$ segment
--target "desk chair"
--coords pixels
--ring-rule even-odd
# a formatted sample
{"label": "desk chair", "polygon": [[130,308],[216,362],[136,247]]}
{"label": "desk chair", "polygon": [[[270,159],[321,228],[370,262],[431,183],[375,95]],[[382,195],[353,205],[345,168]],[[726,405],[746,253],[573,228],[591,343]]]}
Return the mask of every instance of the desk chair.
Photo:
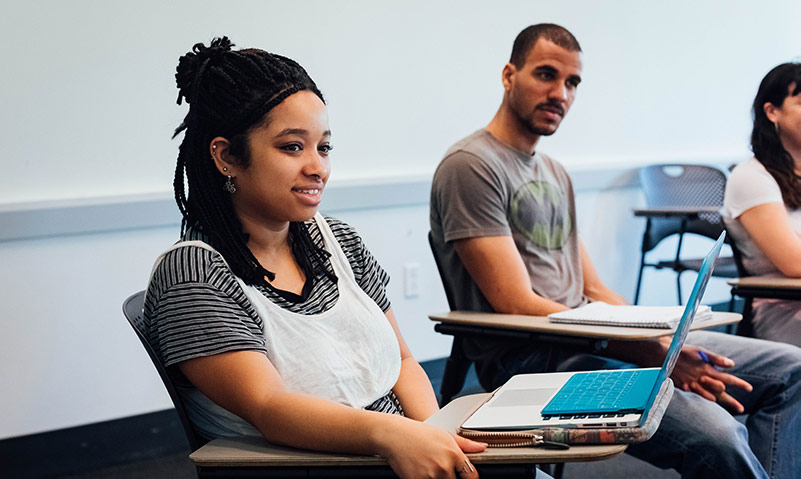
{"label": "desk chair", "polygon": [[752,276],[744,267],[742,253],[737,246],[732,235],[727,235],[740,276],[728,282],[731,287],[732,296],[739,296],[744,298],[744,304],[742,314],[742,320],[737,327],[736,335],[753,337],[753,302],[754,298],[778,299],[801,301],[801,279],[796,278]]}
{"label": "desk chair", "polygon": [[[463,339],[461,335],[454,334],[450,356],[447,358],[442,378],[440,389],[440,408],[449,403],[463,388],[472,361],[466,356],[463,350]],[[438,257],[431,231],[428,235],[429,243],[446,296],[449,307],[451,311],[455,311],[457,308],[452,286],[447,275],[444,271],[439,257]]]}
{"label": "desk chair", "polygon": [[[676,272],[678,304],[682,304],[680,276],[685,271],[699,271],[703,259],[685,259],[681,257],[681,249],[685,233],[691,233],[714,239],[718,237],[724,228],[721,216],[717,210],[722,206],[726,180],[725,174],[716,168],[699,165],[661,164],[642,167],[639,171],[640,182],[646,198],[647,209],[635,210],[635,216],[645,216],[646,223],[641,246],[641,258],[633,304],[638,304],[644,267],[651,267],[657,269],[669,268]],[[646,254],[651,251],[663,240],[674,235],[678,235],[678,243],[675,255],[672,259],[661,260],[656,262],[646,262]],[[733,257],[722,257],[717,260],[713,276],[733,278],[738,276]]]}
{"label": "desk chair", "polygon": [[180,420],[187,438],[191,450],[196,450],[208,442],[200,436],[189,421],[185,409],[174,385],[166,370],[162,365],[160,360],[148,341],[143,332],[143,312],[145,293],[143,290],[126,299],[123,304],[123,313],[135,332],[149,356],[170,396]]}

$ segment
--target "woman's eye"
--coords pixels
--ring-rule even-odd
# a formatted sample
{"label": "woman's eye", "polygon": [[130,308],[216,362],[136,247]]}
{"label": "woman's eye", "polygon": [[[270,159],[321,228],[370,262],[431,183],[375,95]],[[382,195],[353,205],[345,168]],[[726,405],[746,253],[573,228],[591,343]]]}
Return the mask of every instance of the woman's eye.
{"label": "woman's eye", "polygon": [[333,146],[329,144],[324,144],[319,147],[318,150],[323,153],[326,154],[330,153],[333,149]]}
{"label": "woman's eye", "polygon": [[282,150],[294,152],[302,151],[302,149],[303,149],[301,145],[296,143],[294,143],[290,144],[284,145],[280,147]]}

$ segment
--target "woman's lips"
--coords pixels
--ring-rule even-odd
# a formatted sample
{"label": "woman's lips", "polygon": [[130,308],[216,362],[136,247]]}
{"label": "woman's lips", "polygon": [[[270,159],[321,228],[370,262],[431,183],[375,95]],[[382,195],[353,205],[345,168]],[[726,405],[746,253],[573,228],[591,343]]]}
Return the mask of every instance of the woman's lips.
{"label": "woman's lips", "polygon": [[321,202],[321,198],[323,189],[322,187],[303,187],[299,188],[293,188],[292,191],[306,204],[310,206],[317,206]]}

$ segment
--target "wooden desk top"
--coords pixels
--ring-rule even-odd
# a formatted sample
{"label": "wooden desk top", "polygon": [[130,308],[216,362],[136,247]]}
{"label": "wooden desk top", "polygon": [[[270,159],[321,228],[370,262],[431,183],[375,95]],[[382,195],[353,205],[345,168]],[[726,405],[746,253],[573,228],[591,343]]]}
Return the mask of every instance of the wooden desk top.
{"label": "wooden desk top", "polygon": [[[619,340],[639,340],[655,338],[673,333],[673,329],[661,328],[642,328],[552,323],[547,317],[459,311],[428,315],[432,321],[452,324],[510,329],[556,335]],[[713,312],[713,318],[709,320],[691,326],[691,330],[702,329],[739,322],[743,317],[737,313]]]}
{"label": "wooden desk top", "polygon": [[[377,456],[366,456],[309,451],[271,445],[261,438],[251,437],[213,440],[191,454],[190,459],[199,467],[266,467],[287,466],[310,467],[339,466],[383,466],[387,464],[385,459]],[[474,464],[506,464],[593,461],[614,457],[626,449],[626,445],[599,445],[597,446],[572,446],[566,450],[552,450],[540,448],[489,448],[483,453],[468,455]],[[427,422],[453,432],[490,394],[486,393],[457,398],[429,419]]]}
{"label": "wooden desk top", "polygon": [[772,276],[748,276],[750,277],[735,278],[728,281],[728,284],[734,287],[762,288],[777,289],[796,289],[801,290],[801,278],[778,277]]}

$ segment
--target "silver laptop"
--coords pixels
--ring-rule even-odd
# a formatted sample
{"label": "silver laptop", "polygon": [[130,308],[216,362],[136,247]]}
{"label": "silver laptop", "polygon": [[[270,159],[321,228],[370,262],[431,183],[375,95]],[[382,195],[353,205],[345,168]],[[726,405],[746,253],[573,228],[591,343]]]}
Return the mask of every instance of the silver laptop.
{"label": "silver laptop", "polygon": [[[661,368],[644,368],[620,370],[532,374],[521,374],[513,377],[465,421],[462,427],[469,429],[488,430],[518,430],[552,426],[559,427],[600,428],[640,426],[644,424],[664,381],[669,377],[677,360],[707,285],[725,236],[723,232],[705,258],[663,364]],[[589,396],[585,394],[577,402],[564,397],[566,387],[578,382],[584,382],[602,380],[603,386]],[[640,383],[636,386],[610,386],[612,380],[624,376],[623,380],[630,381],[631,375],[647,378],[647,384]],[[622,391],[612,400],[601,396],[611,390]],[[618,404],[622,406],[610,408],[609,404]]]}

